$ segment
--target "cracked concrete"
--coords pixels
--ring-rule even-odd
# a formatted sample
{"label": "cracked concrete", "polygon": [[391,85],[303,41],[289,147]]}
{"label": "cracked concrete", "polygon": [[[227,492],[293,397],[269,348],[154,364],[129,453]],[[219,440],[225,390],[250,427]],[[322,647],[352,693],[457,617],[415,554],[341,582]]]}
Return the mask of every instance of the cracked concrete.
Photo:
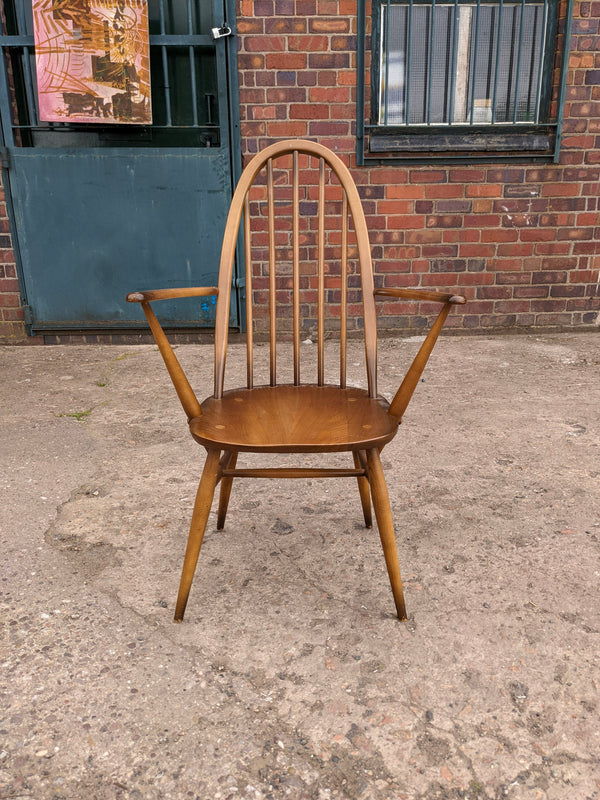
{"label": "cracked concrete", "polygon": [[[533,336],[441,339],[396,439],[384,452],[410,620],[402,625],[395,617],[378,535],[364,528],[355,481],[248,481],[235,483],[226,529],[219,533],[211,516],[184,624],[173,625],[172,614],[191,510],[204,453],[192,440],[155,347],[32,347],[0,349],[1,549],[0,798],[47,800],[280,800],[593,800],[600,797],[599,656],[600,622],[600,339],[594,334]],[[387,339],[380,343],[380,391],[392,394],[417,342]],[[179,346],[177,350],[202,398],[213,380],[210,346]],[[364,382],[360,345],[350,345],[350,381]],[[243,347],[230,347],[230,373],[242,375]]]}

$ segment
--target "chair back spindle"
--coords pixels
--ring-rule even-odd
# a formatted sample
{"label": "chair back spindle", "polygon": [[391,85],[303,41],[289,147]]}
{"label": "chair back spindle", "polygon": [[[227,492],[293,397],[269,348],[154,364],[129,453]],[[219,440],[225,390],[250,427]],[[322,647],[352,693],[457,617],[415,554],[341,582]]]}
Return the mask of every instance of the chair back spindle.
{"label": "chair back spindle", "polygon": [[[324,158],[319,158],[319,185],[318,208],[318,324],[317,342],[318,346],[318,377],[317,382],[319,386],[324,386],[324,351],[325,329],[325,227],[325,165]],[[341,219],[341,226],[343,230],[347,221]]]}
{"label": "chair back spindle", "polygon": [[[246,294],[247,298],[252,298],[253,290],[252,269],[251,244],[250,208],[248,195],[246,195],[244,202],[244,230],[245,252],[245,278]],[[247,388],[253,388],[253,362],[254,358],[253,335],[253,304],[250,302],[246,302],[246,328],[247,334],[246,338],[247,358]]]}
{"label": "chair back spindle", "polygon": [[267,181],[268,205],[268,236],[269,258],[269,306],[270,372],[270,385],[274,387],[277,383],[277,346],[276,338],[277,334],[276,317],[276,271],[275,248],[275,220],[273,174],[273,160],[269,159],[267,165],[268,174]]}
{"label": "chair back spindle", "polygon": [[[348,235],[347,225],[343,225],[341,235],[341,286],[340,309],[340,388],[346,388],[346,363],[347,341],[347,295],[348,265],[347,261]],[[347,197],[344,191],[342,202],[342,219],[347,221],[348,217]]]}

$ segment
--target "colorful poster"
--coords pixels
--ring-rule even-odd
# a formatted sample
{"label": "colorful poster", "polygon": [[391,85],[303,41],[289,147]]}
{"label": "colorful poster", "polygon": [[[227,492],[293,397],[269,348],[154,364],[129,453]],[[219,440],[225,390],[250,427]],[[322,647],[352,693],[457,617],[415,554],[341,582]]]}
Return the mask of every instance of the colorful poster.
{"label": "colorful poster", "polygon": [[143,124],[152,124],[147,0],[33,0],[33,12],[37,78],[40,120],[57,122]]}

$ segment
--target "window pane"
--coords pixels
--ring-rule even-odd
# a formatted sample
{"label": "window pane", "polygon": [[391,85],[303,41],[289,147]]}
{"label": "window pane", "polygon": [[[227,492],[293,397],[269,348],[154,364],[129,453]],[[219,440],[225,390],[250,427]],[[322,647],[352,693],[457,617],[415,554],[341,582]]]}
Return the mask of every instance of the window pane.
{"label": "window pane", "polygon": [[412,4],[381,5],[380,75],[380,124],[396,125],[443,124],[479,124],[507,122],[537,122],[541,71],[544,54],[546,15],[544,4],[523,2],[519,4]]}
{"label": "window pane", "polygon": [[[479,28],[478,43],[471,37],[469,82],[473,91],[474,121],[491,122],[493,107],[495,111],[495,122],[536,122],[537,93],[542,59],[545,30],[543,5],[505,5],[500,13],[499,7],[481,6],[479,12]],[[501,56],[496,56],[499,43]],[[496,61],[498,62],[496,81]]]}

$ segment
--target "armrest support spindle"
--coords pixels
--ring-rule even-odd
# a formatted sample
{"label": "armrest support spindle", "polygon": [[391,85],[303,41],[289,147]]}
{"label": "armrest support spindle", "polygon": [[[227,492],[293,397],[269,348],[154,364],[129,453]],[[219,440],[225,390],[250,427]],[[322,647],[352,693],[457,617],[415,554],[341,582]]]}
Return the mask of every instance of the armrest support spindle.
{"label": "armrest support spindle", "polygon": [[389,413],[401,420],[417,385],[448,315],[453,305],[466,303],[465,298],[459,295],[422,290],[402,289],[376,289],[374,293],[377,296],[400,297],[407,299],[444,303],[442,307],[404,378],[390,405]]}
{"label": "armrest support spindle", "polygon": [[199,287],[187,289],[170,289],[131,293],[127,297],[127,302],[140,302],[145,315],[164,362],[180,401],[189,420],[202,416],[202,410],[194,392],[167,338],[161,325],[149,304],[151,300],[172,299],[181,297],[204,296],[217,294],[217,289],[213,287]]}

